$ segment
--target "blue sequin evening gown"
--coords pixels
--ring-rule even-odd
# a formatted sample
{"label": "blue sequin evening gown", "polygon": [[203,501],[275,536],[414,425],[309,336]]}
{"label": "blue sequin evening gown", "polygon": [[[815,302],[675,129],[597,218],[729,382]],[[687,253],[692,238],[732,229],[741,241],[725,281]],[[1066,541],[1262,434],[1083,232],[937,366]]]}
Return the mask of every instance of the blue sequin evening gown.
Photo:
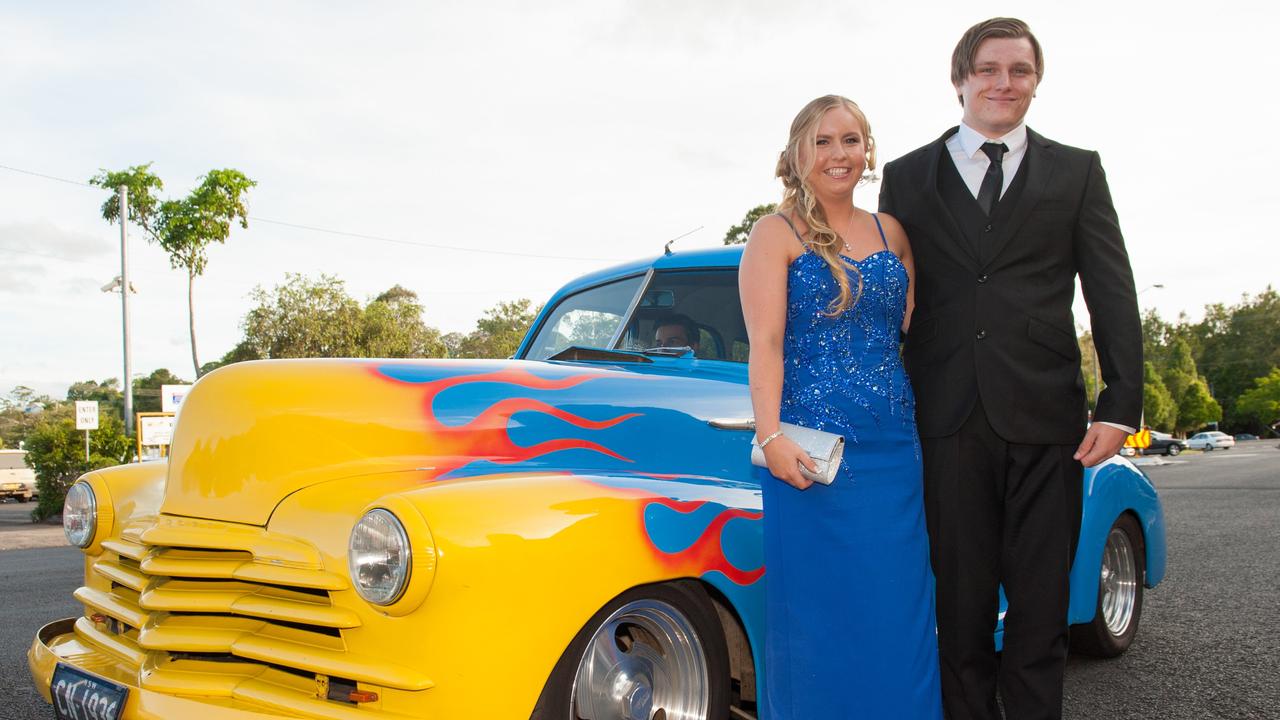
{"label": "blue sequin evening gown", "polygon": [[921,456],[914,418],[914,398],[899,355],[899,333],[905,310],[908,279],[904,265],[887,247],[856,263],[864,286],[854,307],[834,319],[823,314],[839,289],[823,259],[807,249],[789,268],[781,420],[844,435],[847,444],[842,468],[833,484],[800,491],[770,476],[763,485],[766,580],[765,720],[936,720],[942,717],[933,586],[924,513]]}

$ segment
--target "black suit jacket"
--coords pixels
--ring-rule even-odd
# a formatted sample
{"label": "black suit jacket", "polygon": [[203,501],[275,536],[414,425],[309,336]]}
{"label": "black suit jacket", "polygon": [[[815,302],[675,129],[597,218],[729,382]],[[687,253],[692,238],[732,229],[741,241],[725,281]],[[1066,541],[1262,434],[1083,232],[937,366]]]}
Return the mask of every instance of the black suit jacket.
{"label": "black suit jacket", "polygon": [[953,163],[944,142],[959,129],[954,127],[937,140],[890,163],[884,168],[879,208],[900,220],[908,235],[916,263],[915,308],[905,345],[905,360],[916,394],[919,431],[926,438],[956,433],[980,396],[991,426],[1008,442],[1036,444],[1073,444],[1082,439],[1088,411],[1072,310],[1077,274],[1088,306],[1105,387],[1096,408],[1096,419],[1137,427],[1142,414],[1143,380],[1141,327],[1131,269],[1098,153],[1059,144],[1028,130],[1028,148],[1018,173],[1027,172],[1023,189],[1006,222],[987,240],[982,258],[966,240],[939,190],[940,162]]}

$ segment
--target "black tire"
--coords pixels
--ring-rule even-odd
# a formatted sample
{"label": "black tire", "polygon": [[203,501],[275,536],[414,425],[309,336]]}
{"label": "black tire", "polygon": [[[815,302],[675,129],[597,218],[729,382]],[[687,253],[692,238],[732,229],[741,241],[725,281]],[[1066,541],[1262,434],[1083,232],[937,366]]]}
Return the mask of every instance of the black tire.
{"label": "black tire", "polygon": [[[1145,574],[1145,547],[1143,535],[1138,522],[1132,515],[1125,513],[1117,519],[1109,532],[1099,570],[1100,574],[1095,614],[1091,622],[1072,626],[1070,638],[1072,650],[1083,654],[1107,658],[1119,656],[1127,650],[1136,636],[1142,611]],[[1112,582],[1108,582],[1108,570],[1113,573]],[[1127,612],[1123,609],[1127,601],[1131,603]],[[1125,578],[1131,576],[1132,582],[1125,582]]]}
{"label": "black tire", "polygon": [[[576,700],[579,689],[576,683],[582,664],[598,633],[607,631],[613,625],[614,641],[623,655],[631,655],[639,645],[653,651],[654,637],[638,624],[629,629],[614,616],[621,611],[621,619],[634,608],[652,608],[679,616],[676,622],[686,622],[693,630],[693,641],[706,661],[706,715],[680,715],[690,717],[703,717],[709,720],[728,720],[731,694],[731,678],[726,638],[716,610],[707,592],[695,581],[684,580],[674,582],[642,586],[624,592],[595,614],[572,640],[553,669],[531,715],[531,720],[574,720],[578,718]],[[655,687],[650,691],[653,698],[660,698],[664,688]],[[677,717],[668,712],[666,717]],[[651,711],[645,717],[654,717]],[[618,714],[604,717],[625,716]]]}
{"label": "black tire", "polygon": [[1181,451],[1181,446],[1177,444],[1170,444],[1166,449],[1166,455],[1171,457],[1179,455]]}

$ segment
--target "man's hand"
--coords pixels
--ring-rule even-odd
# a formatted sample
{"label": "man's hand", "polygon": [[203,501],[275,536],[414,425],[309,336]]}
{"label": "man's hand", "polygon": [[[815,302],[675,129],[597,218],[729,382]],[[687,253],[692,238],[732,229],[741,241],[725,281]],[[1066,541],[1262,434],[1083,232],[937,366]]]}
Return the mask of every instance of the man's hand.
{"label": "man's hand", "polygon": [[1073,458],[1079,461],[1086,467],[1092,467],[1115,455],[1122,446],[1128,434],[1122,429],[1101,423],[1095,422],[1088,429]]}

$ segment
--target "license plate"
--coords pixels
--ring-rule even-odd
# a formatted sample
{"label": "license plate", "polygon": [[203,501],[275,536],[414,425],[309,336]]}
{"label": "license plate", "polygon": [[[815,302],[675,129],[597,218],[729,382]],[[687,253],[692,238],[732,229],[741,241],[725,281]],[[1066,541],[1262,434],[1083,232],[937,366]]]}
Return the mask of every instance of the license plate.
{"label": "license plate", "polygon": [[55,715],[60,720],[119,720],[123,711],[128,691],[126,686],[95,676],[73,667],[58,663],[53,674],[51,690]]}

